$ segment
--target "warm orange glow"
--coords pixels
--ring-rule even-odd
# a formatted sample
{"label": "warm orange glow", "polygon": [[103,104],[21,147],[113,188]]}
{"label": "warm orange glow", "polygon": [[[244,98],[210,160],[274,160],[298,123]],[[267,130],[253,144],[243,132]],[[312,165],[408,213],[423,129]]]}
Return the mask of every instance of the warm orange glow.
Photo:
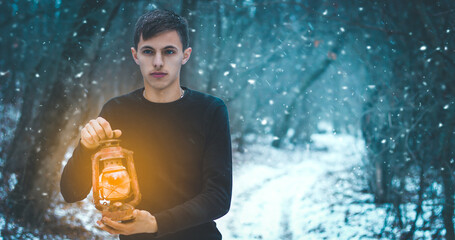
{"label": "warm orange glow", "polygon": [[133,215],[134,207],[138,205],[141,200],[141,196],[138,184],[133,158],[133,152],[119,146],[120,140],[116,139],[101,141],[101,149],[91,157],[92,161],[92,175],[93,201],[97,209],[102,211],[102,215],[107,217],[115,221],[124,221],[134,219]]}
{"label": "warm orange glow", "polygon": [[130,192],[130,178],[127,172],[125,167],[121,165],[121,160],[113,161],[105,161],[105,167],[100,175],[100,196],[106,200],[112,201],[113,200],[120,200],[125,199],[129,196]]}

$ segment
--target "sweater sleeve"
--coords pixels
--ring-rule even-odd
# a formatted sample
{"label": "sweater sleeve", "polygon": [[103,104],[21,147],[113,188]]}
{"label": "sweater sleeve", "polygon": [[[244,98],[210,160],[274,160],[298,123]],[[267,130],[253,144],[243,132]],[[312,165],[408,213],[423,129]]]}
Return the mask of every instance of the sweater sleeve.
{"label": "sweater sleeve", "polygon": [[84,149],[80,142],[73,152],[71,157],[66,165],[63,170],[60,183],[60,187],[61,193],[65,201],[71,203],[82,200],[88,195],[92,186],[91,175],[92,174],[91,167],[91,155],[96,151],[91,151]]}
{"label": "sweater sleeve", "polygon": [[[60,181],[60,190],[63,197],[66,202],[71,203],[83,200],[90,192],[92,185],[91,155],[95,153],[98,149],[91,150],[84,148],[79,139],[79,142],[77,146],[74,150],[72,155],[65,166],[62,173]],[[108,117],[110,110],[108,102],[104,105],[102,110],[99,115],[100,116],[106,119],[110,119]]]}
{"label": "sweater sleeve", "polygon": [[160,236],[212,221],[226,214],[230,207],[232,187],[232,156],[228,114],[227,108],[223,102],[220,100],[215,102],[211,113],[207,118],[209,129],[202,161],[203,175],[203,187],[201,193],[184,203],[167,210],[154,214],[158,225],[158,236]]}

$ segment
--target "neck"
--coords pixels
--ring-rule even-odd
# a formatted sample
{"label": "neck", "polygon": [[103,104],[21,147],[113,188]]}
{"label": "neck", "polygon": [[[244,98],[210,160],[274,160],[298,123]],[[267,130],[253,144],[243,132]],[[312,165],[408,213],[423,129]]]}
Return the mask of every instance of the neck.
{"label": "neck", "polygon": [[145,98],[149,101],[159,103],[166,103],[175,101],[181,98],[183,93],[183,91],[180,86],[177,86],[177,88],[168,89],[158,90],[151,88],[147,88],[147,86],[146,85],[143,94]]}

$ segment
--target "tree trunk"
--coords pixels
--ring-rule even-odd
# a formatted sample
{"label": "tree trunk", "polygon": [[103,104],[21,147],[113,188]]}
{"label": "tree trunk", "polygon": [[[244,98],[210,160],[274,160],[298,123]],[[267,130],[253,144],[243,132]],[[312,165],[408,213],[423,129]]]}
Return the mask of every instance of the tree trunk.
{"label": "tree trunk", "polygon": [[223,48],[222,33],[222,23],[221,19],[222,17],[221,8],[221,4],[222,3],[218,2],[215,7],[216,12],[215,19],[215,24],[214,35],[215,41],[210,48],[213,52],[209,55],[213,58],[210,60],[215,66],[212,71],[210,68],[208,79],[206,90],[207,93],[217,95],[220,93],[217,94],[217,88],[220,78],[220,74],[221,70],[220,70],[223,66],[219,64],[219,62],[221,55],[221,49]]}
{"label": "tree trunk", "polygon": [[[183,0],[180,15],[187,19],[190,31],[189,32],[189,44],[192,49],[197,50],[197,41],[198,31],[191,31],[191,29],[195,29],[195,26],[197,26],[197,20],[196,16],[198,16],[197,12],[197,0]],[[191,56],[191,60],[186,63],[181,70],[181,85],[186,86],[190,86],[193,82],[193,85],[196,80],[196,76],[195,69],[199,69],[197,67],[198,65],[195,59],[197,55],[197,51],[193,51]]]}
{"label": "tree trunk", "polygon": [[[274,127],[273,135],[274,133],[274,139],[271,145],[276,148],[280,148],[283,141],[291,125],[291,121],[292,117],[295,113],[299,101],[301,101],[300,94],[297,94],[292,100],[291,104],[288,106],[287,111],[282,122],[278,122]],[[306,82],[303,78],[298,93],[303,93],[315,82],[320,79],[321,76],[325,73],[328,68],[334,61],[332,58],[328,58],[320,65],[321,67],[311,74]],[[331,50],[331,53],[338,54],[344,39],[345,33],[339,36],[334,46]]]}
{"label": "tree trunk", "polygon": [[[436,167],[440,169],[444,192],[444,204],[442,214],[444,224],[446,231],[446,239],[455,239],[455,232],[453,219],[454,215],[454,195],[455,191],[453,186],[452,171],[449,161],[450,157],[449,157],[451,150],[449,146],[451,138],[447,132],[439,131],[440,139],[439,146],[441,146],[441,158],[437,159]],[[424,24],[425,28],[423,28],[424,37],[432,48],[439,46],[443,46],[445,42],[440,37],[438,34],[437,24],[433,19],[433,18],[427,11],[427,7],[422,0],[416,2],[415,7],[419,15],[421,20]],[[435,55],[435,61],[442,64],[436,68],[433,73],[437,84],[444,83],[444,79],[450,79],[451,75],[446,73],[451,73],[453,70],[448,67],[448,63],[443,59],[441,55]],[[445,114],[441,116],[436,115],[438,119],[445,119],[445,124],[452,125],[450,133],[454,131],[453,124],[455,123],[453,120],[453,114]],[[441,100],[451,100],[449,99],[444,99],[444,94],[438,94]],[[447,84],[451,90],[452,89],[451,84]],[[449,98],[454,95],[448,94]]]}

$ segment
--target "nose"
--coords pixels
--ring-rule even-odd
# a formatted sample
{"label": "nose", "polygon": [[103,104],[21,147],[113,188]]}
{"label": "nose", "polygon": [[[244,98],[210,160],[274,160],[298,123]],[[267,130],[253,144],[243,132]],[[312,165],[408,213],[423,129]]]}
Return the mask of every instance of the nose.
{"label": "nose", "polygon": [[153,60],[153,64],[156,69],[161,69],[159,68],[163,67],[164,61],[162,57],[161,53],[157,53],[154,58]]}

